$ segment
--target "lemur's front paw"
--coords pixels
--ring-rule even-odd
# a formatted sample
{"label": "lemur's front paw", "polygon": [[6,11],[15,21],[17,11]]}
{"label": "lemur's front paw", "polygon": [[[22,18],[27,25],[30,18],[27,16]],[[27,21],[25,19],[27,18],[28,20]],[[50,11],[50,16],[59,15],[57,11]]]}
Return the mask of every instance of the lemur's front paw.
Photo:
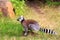
{"label": "lemur's front paw", "polygon": [[24,32],[24,36],[27,36],[29,34],[25,33]]}
{"label": "lemur's front paw", "polygon": [[28,32],[23,31],[23,36],[27,36],[28,34]]}

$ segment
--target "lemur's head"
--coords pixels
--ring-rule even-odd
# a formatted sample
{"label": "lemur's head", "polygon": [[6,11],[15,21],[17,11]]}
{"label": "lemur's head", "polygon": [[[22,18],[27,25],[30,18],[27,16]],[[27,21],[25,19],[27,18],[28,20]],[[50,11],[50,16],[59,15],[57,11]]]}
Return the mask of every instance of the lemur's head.
{"label": "lemur's head", "polygon": [[21,16],[16,20],[22,22],[24,21],[24,17],[22,16]]}

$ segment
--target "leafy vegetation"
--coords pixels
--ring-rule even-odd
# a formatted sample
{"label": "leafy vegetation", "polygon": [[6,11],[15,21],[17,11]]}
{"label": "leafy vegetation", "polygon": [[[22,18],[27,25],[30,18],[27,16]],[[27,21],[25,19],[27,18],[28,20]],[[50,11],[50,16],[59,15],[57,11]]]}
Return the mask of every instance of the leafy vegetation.
{"label": "leafy vegetation", "polygon": [[[27,8],[24,0],[19,1],[21,0],[11,0],[12,3],[15,9],[16,13],[16,15],[25,15],[26,11],[29,11],[25,9]],[[59,6],[60,4],[60,2],[53,2],[50,0],[46,0],[46,1],[45,5],[46,4],[49,6]]]}
{"label": "leafy vegetation", "polygon": [[60,4],[60,2],[55,2],[57,1],[53,2],[50,0],[46,0],[46,3],[50,6],[59,6]]}
{"label": "leafy vegetation", "polygon": [[15,9],[16,13],[16,15],[21,15],[22,13],[22,16],[25,10],[24,8],[25,6],[25,1],[23,0],[22,1],[18,0],[11,0],[12,3]]}

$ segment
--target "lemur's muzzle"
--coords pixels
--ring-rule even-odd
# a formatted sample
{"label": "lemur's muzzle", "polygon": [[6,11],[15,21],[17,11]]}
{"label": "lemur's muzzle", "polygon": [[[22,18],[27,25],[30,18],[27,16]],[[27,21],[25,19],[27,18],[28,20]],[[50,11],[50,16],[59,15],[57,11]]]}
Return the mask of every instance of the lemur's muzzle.
{"label": "lemur's muzzle", "polygon": [[19,19],[16,20],[19,21]]}

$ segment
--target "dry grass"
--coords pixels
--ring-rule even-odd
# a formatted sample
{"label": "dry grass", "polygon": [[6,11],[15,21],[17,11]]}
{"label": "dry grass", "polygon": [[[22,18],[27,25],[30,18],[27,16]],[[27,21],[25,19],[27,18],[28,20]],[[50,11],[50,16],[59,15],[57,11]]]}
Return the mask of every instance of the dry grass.
{"label": "dry grass", "polygon": [[[51,29],[57,32],[59,37],[60,35],[60,7],[57,7],[57,8],[45,6],[46,7],[41,8],[41,10],[43,13],[42,15],[41,12],[37,12],[35,9],[31,8],[30,7],[31,10],[27,12],[27,15],[23,15],[28,19],[33,19],[37,21],[38,21],[38,23],[42,26],[40,27]],[[52,40],[54,40],[53,38]],[[56,40],[58,40],[57,38]],[[45,34],[45,36],[46,36],[46,35]],[[51,40],[51,39],[50,38],[50,40]]]}

